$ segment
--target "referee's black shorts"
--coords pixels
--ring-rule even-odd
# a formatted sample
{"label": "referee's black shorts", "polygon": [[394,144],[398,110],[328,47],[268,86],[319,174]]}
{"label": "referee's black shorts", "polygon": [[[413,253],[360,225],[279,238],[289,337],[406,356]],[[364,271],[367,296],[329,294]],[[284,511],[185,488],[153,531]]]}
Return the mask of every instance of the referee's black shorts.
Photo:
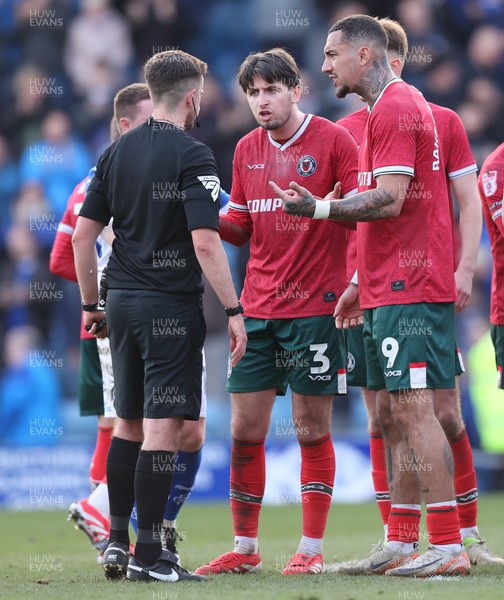
{"label": "referee's black shorts", "polygon": [[206,328],[202,309],[201,296],[168,294],[155,291],[110,289],[107,298],[107,316],[114,377],[115,407],[118,416],[124,419],[182,417],[188,420],[199,420],[201,400],[202,350],[206,332]]}

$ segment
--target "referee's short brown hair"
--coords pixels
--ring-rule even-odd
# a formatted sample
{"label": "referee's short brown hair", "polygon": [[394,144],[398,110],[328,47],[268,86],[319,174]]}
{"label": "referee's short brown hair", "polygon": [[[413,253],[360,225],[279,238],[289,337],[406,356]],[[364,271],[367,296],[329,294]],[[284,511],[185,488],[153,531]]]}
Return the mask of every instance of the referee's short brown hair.
{"label": "referee's short brown hair", "polygon": [[144,67],[144,73],[151,95],[153,102],[158,102],[163,97],[171,106],[175,106],[179,103],[190,88],[198,85],[200,77],[205,75],[208,68],[205,62],[181,50],[170,50],[155,54],[148,60]]}

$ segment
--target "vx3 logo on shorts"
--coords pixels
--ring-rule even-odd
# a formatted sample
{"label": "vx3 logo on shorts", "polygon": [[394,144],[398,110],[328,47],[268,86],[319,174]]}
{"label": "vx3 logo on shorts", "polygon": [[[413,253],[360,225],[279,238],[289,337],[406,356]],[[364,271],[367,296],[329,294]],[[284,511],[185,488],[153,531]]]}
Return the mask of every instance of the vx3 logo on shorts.
{"label": "vx3 logo on shorts", "polygon": [[332,376],[330,375],[309,375],[309,378],[313,381],[330,381],[332,378]]}
{"label": "vx3 logo on shorts", "polygon": [[400,370],[395,370],[391,371],[388,371],[384,372],[385,377],[387,377],[387,378],[400,376],[402,375],[402,371]]}

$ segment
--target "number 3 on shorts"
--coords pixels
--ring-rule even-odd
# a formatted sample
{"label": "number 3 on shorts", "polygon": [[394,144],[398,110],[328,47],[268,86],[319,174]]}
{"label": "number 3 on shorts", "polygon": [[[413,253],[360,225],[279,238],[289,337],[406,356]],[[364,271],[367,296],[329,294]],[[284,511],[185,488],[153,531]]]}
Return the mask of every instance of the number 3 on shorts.
{"label": "number 3 on shorts", "polygon": [[388,369],[392,368],[396,359],[399,349],[399,345],[397,339],[390,337],[386,337],[382,342],[381,349],[383,354],[388,360],[386,367]]}
{"label": "number 3 on shorts", "polygon": [[313,362],[320,362],[322,366],[315,366],[310,368],[310,374],[322,374],[328,371],[330,367],[330,361],[328,357],[324,353],[328,347],[328,343],[324,343],[320,344],[310,344],[310,351],[316,352],[313,358]]}

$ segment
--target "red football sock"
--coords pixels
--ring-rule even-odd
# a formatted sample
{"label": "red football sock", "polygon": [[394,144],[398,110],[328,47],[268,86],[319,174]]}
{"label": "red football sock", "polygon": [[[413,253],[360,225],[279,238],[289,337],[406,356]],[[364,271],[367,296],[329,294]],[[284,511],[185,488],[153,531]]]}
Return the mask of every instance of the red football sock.
{"label": "red football sock", "polygon": [[376,500],[381,516],[384,526],[388,524],[390,509],[390,497],[387,477],[385,457],[385,447],[383,438],[380,432],[370,432],[370,456],[372,467],[372,476],[375,492]]}
{"label": "red football sock", "polygon": [[472,449],[465,428],[462,432],[450,441],[454,462],[454,482],[460,525],[461,528],[466,528],[475,527],[477,519],[478,497],[476,474],[474,468]]}
{"label": "red football sock", "polygon": [[429,536],[429,543],[433,545],[438,545],[461,544],[460,526],[457,509],[455,502],[441,502],[426,505],[427,512],[426,523]]}
{"label": "red football sock", "polygon": [[330,432],[318,440],[311,442],[300,442],[301,454],[301,486],[303,521],[303,536],[319,539],[323,538],[330,506],[335,477],[336,463],[334,449]]}
{"label": "red football sock", "polygon": [[230,502],[235,536],[257,537],[258,531],[259,515],[261,508],[265,485],[266,473],[264,439],[256,441],[240,441],[233,438],[231,454],[230,481]]}
{"label": "red football sock", "polygon": [[112,435],[112,427],[106,427],[98,426],[98,431],[96,444],[90,467],[90,478],[92,482],[97,483],[101,482],[106,475],[106,461]]}
{"label": "red football sock", "polygon": [[419,529],[421,514],[421,507],[415,508],[407,508],[403,506],[391,505],[390,514],[388,520],[388,537],[387,541],[394,541],[408,543],[417,543],[419,540]]}

